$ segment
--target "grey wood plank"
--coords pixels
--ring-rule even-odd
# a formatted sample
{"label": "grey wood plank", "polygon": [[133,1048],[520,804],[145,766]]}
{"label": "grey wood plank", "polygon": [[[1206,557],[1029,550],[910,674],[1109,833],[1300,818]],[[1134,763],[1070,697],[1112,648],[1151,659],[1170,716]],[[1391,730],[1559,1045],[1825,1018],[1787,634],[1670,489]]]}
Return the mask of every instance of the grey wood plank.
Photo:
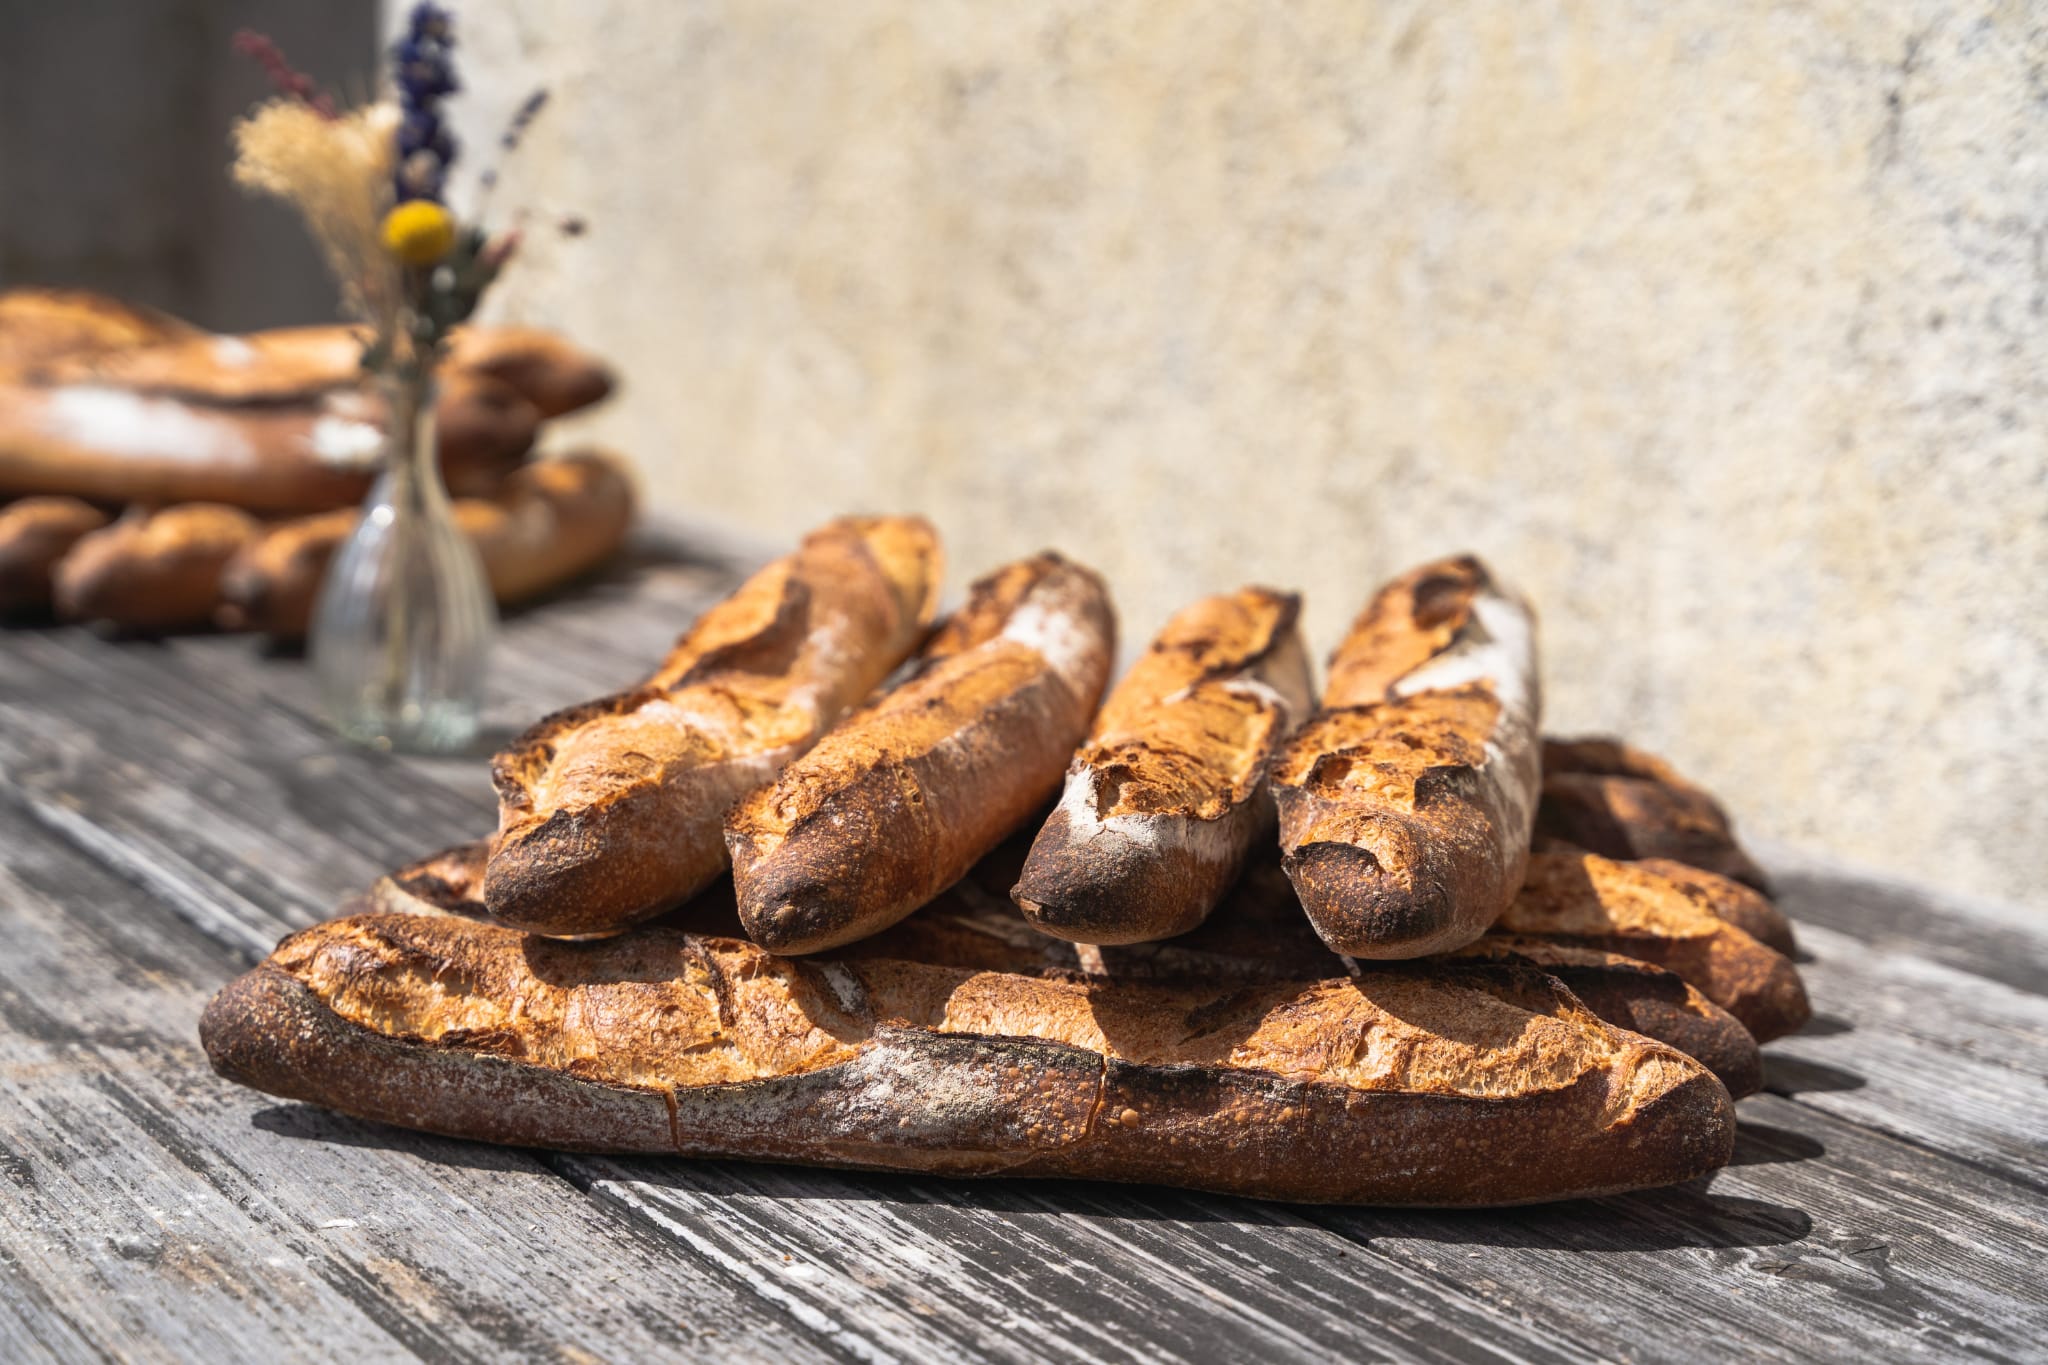
{"label": "grey wood plank", "polygon": [[1813,960],[1801,966],[1824,1026],[1774,1044],[1766,1053],[1766,1088],[1798,1097],[1800,1102],[2048,1190],[2048,1127],[2040,1107],[2048,1085],[2048,998],[1950,966],[1814,925],[1802,926],[1803,944]]}
{"label": "grey wood plank", "polygon": [[890,1349],[923,1357],[922,1337],[935,1325],[961,1336],[976,1358],[1105,1360],[1324,1359],[1443,1361],[1559,1361],[1572,1355],[1454,1288],[1436,1285],[1280,1206],[1071,1182],[966,1183],[885,1175],[839,1175],[733,1163],[688,1163],[561,1156],[554,1160],[574,1178],[726,1265],[764,1277],[777,1293],[823,1312],[858,1307],[859,1321]]}
{"label": "grey wood plank", "polygon": [[1736,1164],[1673,1198],[1650,1196],[1453,1216],[1384,1211],[1316,1210],[1309,1215],[1419,1269],[1482,1285],[1531,1326],[1592,1354],[1610,1358],[1799,1360],[1939,1358],[2032,1359],[2048,1314],[2035,1270],[2048,1250],[2048,1201],[1991,1174],[1934,1158],[1893,1138],[1778,1097],[1745,1100]]}
{"label": "grey wood plank", "polygon": [[211,1075],[195,1039],[197,1013],[216,984],[238,965],[139,890],[39,832],[12,807],[0,804],[0,930],[9,946],[0,963],[0,1176],[5,1182],[0,1356],[154,1360],[397,1359],[491,1360],[650,1356],[709,1349],[746,1358],[847,1359],[855,1354],[798,1323],[769,1313],[678,1245],[616,1217],[525,1152],[458,1143],[348,1121],[231,1087]]}

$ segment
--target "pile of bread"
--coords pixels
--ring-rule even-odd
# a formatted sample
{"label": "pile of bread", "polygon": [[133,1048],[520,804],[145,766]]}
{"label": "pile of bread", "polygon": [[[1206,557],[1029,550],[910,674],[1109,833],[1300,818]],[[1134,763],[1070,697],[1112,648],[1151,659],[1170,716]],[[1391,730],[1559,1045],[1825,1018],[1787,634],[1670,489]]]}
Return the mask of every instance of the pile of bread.
{"label": "pile of bread", "polygon": [[[0,294],[0,614],[56,614],[138,630],[178,630],[213,625],[289,638],[304,635],[328,560],[348,535],[374,475],[386,418],[382,397],[360,372],[360,338],[348,327],[309,327],[224,337],[102,296],[66,291],[18,290]],[[441,377],[436,408],[439,454],[460,526],[478,547],[500,602],[523,601],[596,566],[618,549],[632,521],[632,486],[617,460],[591,451],[528,464],[541,423],[600,401],[613,386],[606,366],[550,334],[529,329],[476,327],[458,334]]]}
{"label": "pile of bread", "polygon": [[1112,691],[1113,609],[1099,576],[1051,552],[998,569],[933,629],[941,556],[932,530],[916,518],[846,518],[827,524],[703,616],[644,684],[547,716],[494,760],[499,830],[391,874],[334,920],[295,935],[211,1002],[200,1031],[216,1070],[260,1090],[439,1134],[554,1148],[732,1157],[966,1175],[1066,1176],[1155,1182],[1292,1200],[1472,1206],[1553,1199],[1687,1181],[1727,1161],[1735,1134],[1732,1098],[1760,1085],[1758,1042],[1798,1028],[1808,1015],[1789,932],[1715,801],[1655,759],[1613,742],[1541,739],[1534,624],[1528,607],[1470,557],[1425,564],[1381,589],[1336,651],[1316,702],[1291,595],[1255,588],[1197,601],[1174,616]]}

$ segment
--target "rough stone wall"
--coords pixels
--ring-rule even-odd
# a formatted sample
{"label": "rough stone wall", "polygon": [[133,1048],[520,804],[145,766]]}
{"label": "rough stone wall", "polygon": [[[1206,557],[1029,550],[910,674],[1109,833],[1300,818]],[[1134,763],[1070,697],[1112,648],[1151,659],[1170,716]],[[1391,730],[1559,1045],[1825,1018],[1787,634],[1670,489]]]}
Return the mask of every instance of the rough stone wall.
{"label": "rough stone wall", "polygon": [[1376,581],[1420,557],[1471,546],[1527,587],[1543,607],[1552,728],[1625,731],[1720,788],[1750,830],[2002,898],[2048,904],[2048,412],[2048,12],[2017,3],[1260,3],[709,0],[686,4],[513,0],[474,13],[465,40],[472,148],[536,80],[556,95],[499,198],[589,220],[580,239],[539,231],[499,307],[563,327],[620,359],[629,387],[593,430],[636,455],[656,503],[780,537],[843,508],[920,508],[941,522],[963,575],[1052,542],[1109,574],[1133,644],[1191,596],[1252,579],[1306,588],[1314,643],[1326,649]]}

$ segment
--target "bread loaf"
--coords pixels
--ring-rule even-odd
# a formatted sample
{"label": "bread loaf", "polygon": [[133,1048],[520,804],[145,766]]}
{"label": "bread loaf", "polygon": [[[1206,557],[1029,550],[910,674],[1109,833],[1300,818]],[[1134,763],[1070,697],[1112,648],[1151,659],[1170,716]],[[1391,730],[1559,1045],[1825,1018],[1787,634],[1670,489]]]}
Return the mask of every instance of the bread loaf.
{"label": "bread loaf", "polygon": [[1739,1021],[1672,970],[1631,957],[1549,938],[1491,932],[1458,953],[1458,957],[1525,963],[1557,979],[1608,1025],[1661,1041],[1706,1066],[1736,1100],[1758,1092],[1762,1085],[1762,1057],[1757,1040]]}
{"label": "bread loaf", "polygon": [[501,326],[458,328],[452,339],[447,364],[451,371],[481,374],[506,384],[534,406],[543,418],[553,419],[601,401],[611,393],[615,380],[610,368],[594,356],[571,345],[557,334],[534,328]]}
{"label": "bread loaf", "polygon": [[[35,305],[8,296],[21,315],[10,337],[6,311],[0,308],[0,494],[62,493],[111,502],[172,503],[208,500],[270,513],[311,512],[356,504],[368,489],[386,420],[383,398],[361,375],[361,335],[347,327],[290,328],[228,338],[169,324],[155,330],[108,303],[84,308]],[[530,450],[540,421],[602,397],[612,384],[604,365],[556,338],[528,329],[469,329],[459,334],[441,374],[436,412],[439,456],[449,488],[457,494],[488,492]],[[8,359],[41,345],[45,354]]]}
{"label": "bread loaf", "polygon": [[[1201,927],[1176,939],[1088,949],[1034,931],[1003,895],[1025,850],[1013,839],[948,892],[889,929],[835,951],[835,957],[880,957],[969,970],[1124,982],[1143,981],[1200,985],[1332,978],[1352,970],[1308,928],[1276,854],[1255,858],[1245,877]],[[1673,1046],[1707,1066],[1738,1099],[1758,1088],[1761,1063],[1756,1041],[1734,1018],[1666,968],[1557,940],[1489,934],[1464,951],[1471,955],[1538,966],[1563,981],[1603,1021]],[[488,918],[480,890],[489,841],[477,841],[440,852],[391,874],[346,908],[350,910]],[[662,927],[727,938],[742,934],[730,885],[720,883],[658,923]]]}
{"label": "bread loaf", "polygon": [[1297,1201],[1446,1205],[1501,1204],[1581,1196],[1691,1179],[1728,1160],[1735,1126],[1728,1094],[1704,1067],[1668,1047],[1604,1025],[1547,975],[1515,964],[1373,967],[1357,978],[1203,985],[1079,981],[871,958],[818,962],[773,957],[749,942],[649,928],[595,945],[537,941],[502,926],[450,917],[369,914],[298,933],[213,999],[201,1021],[201,1040],[220,1074],[270,1093],[450,1136],[571,1150],[664,1153],[967,1175],[1056,1176],[1145,1181]]}
{"label": "bread loaf", "polygon": [[23,499],[0,508],[0,614],[47,611],[52,605],[52,574],[55,566],[83,536],[108,524],[107,514],[90,504],[72,497],[44,496]]}
{"label": "bread loaf", "polygon": [[1711,912],[1789,959],[1796,951],[1796,939],[1789,919],[1767,898],[1747,884],[1675,860],[1660,858],[1639,859],[1636,865],[1680,885],[1697,894]]}
{"label": "bread loaf", "polygon": [[[595,568],[618,550],[632,524],[632,483],[617,459],[587,451],[522,466],[507,476],[493,499],[459,498],[452,504],[456,522],[477,548],[493,593],[501,605],[513,605],[540,595]],[[328,562],[356,527],[354,508],[277,522],[238,555],[223,574],[218,622],[226,628],[259,630],[284,639],[305,634]]]}
{"label": "bread loaf", "polygon": [[1421,566],[1381,589],[1357,620],[1333,657],[1321,709],[1286,745],[1271,775],[1287,869],[1313,926],[1332,949],[1358,958],[1404,958],[1455,950],[1482,935],[1510,901],[1523,876],[1540,776],[1535,626],[1528,607],[1501,587],[1478,560],[1461,556]]}
{"label": "bread loaf", "polygon": [[842,518],[807,536],[797,551],[762,570],[726,601],[708,611],[642,686],[550,715],[520,737],[492,763],[501,825],[483,889],[491,911],[509,923],[550,935],[610,934],[678,904],[718,875],[727,863],[721,823],[734,800],[764,784],[880,682],[917,644],[934,610],[939,572],[938,541],[928,524],[916,518]]}
{"label": "bread loaf", "polygon": [[15,382],[57,359],[84,354],[99,353],[176,340],[196,334],[195,329],[167,315],[87,291],[29,288],[0,291],[0,384]]}
{"label": "bread loaf", "polygon": [[1797,972],[1786,958],[1714,913],[1700,892],[1636,863],[1620,862],[1581,852],[1546,851],[1532,856],[1527,881],[1499,923],[1502,931],[1557,939],[1654,963],[1672,970],[1741,1022],[1760,1043],[1797,1031],[1810,1018],[1810,1005]]}
{"label": "bread loaf", "polygon": [[238,508],[194,502],[151,513],[137,512],[80,538],[54,570],[53,596],[57,612],[66,619],[103,622],[134,630],[156,631],[198,628],[210,622],[224,566],[260,533],[256,521]]}
{"label": "bread loaf", "polygon": [[1623,860],[1665,858],[1733,879],[1768,895],[1768,878],[1736,841],[1730,820],[1717,800],[1658,758],[1612,738],[1545,740],[1544,779],[1537,825],[1541,832],[1604,856]]}
{"label": "bread loaf", "polygon": [[1038,834],[1012,896],[1032,924],[1050,935],[1090,944],[1119,944],[1171,937],[1199,925],[1237,878],[1254,837],[1270,833],[1275,819],[1264,776],[1281,743],[1312,707],[1312,686],[1298,626],[1299,598],[1258,587],[1199,601],[1174,616],[1104,703],[1087,743],[1071,762],[1062,798]]}
{"label": "bread loaf", "polygon": [[754,941],[776,953],[810,953],[865,937],[901,919],[958,880],[974,863],[1051,799],[1100,699],[1114,654],[1114,622],[1106,592],[1098,576],[1049,552],[1008,566],[974,584],[968,603],[937,632],[911,678],[845,722],[734,810],[726,829],[741,919]]}

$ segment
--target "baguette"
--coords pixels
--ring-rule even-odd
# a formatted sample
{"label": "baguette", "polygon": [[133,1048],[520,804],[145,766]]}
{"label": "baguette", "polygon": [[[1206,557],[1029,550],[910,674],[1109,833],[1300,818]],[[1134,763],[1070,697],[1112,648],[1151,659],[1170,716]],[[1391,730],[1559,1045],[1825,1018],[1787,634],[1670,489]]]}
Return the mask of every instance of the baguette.
{"label": "baguette", "polygon": [[47,611],[52,605],[52,575],[55,566],[82,537],[108,524],[107,514],[90,504],[72,497],[47,496],[23,499],[0,508],[0,614]]}
{"label": "baguette", "polygon": [[1765,945],[1790,958],[1798,949],[1790,920],[1770,900],[1747,884],[1671,859],[1649,858],[1637,860],[1638,867],[1673,881],[1696,893],[1717,917],[1741,929]]}
{"label": "baguette", "polygon": [[873,934],[914,911],[966,874],[973,864],[1051,799],[1099,701],[1114,654],[1114,620],[1107,594],[1096,574],[1049,552],[1011,564],[974,584],[968,603],[937,632],[912,678],[856,714],[734,810],[726,826],[740,916],[753,940],[777,953],[812,953]]}
{"label": "baguette", "polygon": [[[1187,984],[1323,979],[1350,970],[1309,929],[1276,855],[1256,858],[1242,881],[1199,929],[1172,940],[1084,950],[1035,931],[1002,894],[1024,852],[1014,839],[923,910],[874,936],[841,948],[836,956],[889,958],[977,971]],[[1707,1065],[1736,1099],[1756,1091],[1762,1063],[1756,1042],[1741,1024],[1667,968],[1555,940],[1489,934],[1464,951],[1474,956],[1532,964],[1561,979],[1602,1021],[1668,1044]],[[489,842],[477,841],[442,851],[383,878],[348,910],[489,918],[479,890]],[[730,886],[712,888],[660,923],[661,927],[730,938],[742,934]]]}
{"label": "baguette", "polygon": [[1368,604],[1333,657],[1321,708],[1283,750],[1271,776],[1286,867],[1311,922],[1331,949],[1358,958],[1404,958],[1456,950],[1486,932],[1513,896],[1524,874],[1540,777],[1535,625],[1528,606],[1502,588],[1478,560],[1461,556],[1424,565],[1389,584]]}
{"label": "baguette", "polygon": [[1061,801],[1040,830],[1011,895],[1030,923],[1050,935],[1090,944],[1120,944],[1173,937],[1199,925],[1237,878],[1255,836],[1273,829],[1274,815],[1264,773],[1287,734],[1311,710],[1312,686],[1298,626],[1297,596],[1248,587],[1230,595],[1205,598],[1175,615],[1106,701],[1086,745],[1072,761]]}
{"label": "baguette", "polygon": [[[588,451],[522,466],[508,475],[493,499],[458,498],[452,505],[456,522],[477,548],[496,601],[508,607],[526,601],[595,568],[619,549],[631,525],[633,497],[630,479],[617,459]],[[277,523],[235,557],[223,576],[217,622],[226,628],[259,630],[278,638],[294,639],[305,635],[328,563],[356,526],[357,511],[342,509]]]}
{"label": "baguette", "polygon": [[0,383],[12,382],[57,359],[177,340],[196,334],[196,329],[168,315],[85,291],[29,288],[0,292]]}
{"label": "baguette", "polygon": [[[273,514],[311,512],[356,504],[368,490],[387,417],[382,395],[362,381],[360,334],[348,327],[289,328],[227,338],[178,328],[154,333],[96,305],[83,309],[35,308],[16,300],[22,318],[9,334],[6,311],[0,308],[0,493],[66,493],[112,502],[219,502]],[[611,374],[601,363],[545,332],[486,328],[460,331],[442,372],[436,409],[439,459],[449,488],[458,495],[487,492],[530,450],[540,421],[602,398],[611,389]],[[40,346],[46,353],[8,364],[8,357]]]}
{"label": "baguette", "polygon": [[1811,1017],[1810,1003],[1792,962],[1715,913],[1704,896],[1682,882],[1665,877],[1639,863],[1618,862],[1580,851],[1546,851],[1532,856],[1526,883],[1500,921],[1502,931],[1556,939],[1653,963],[1675,972],[1742,1023],[1760,1043],[1797,1031]]}
{"label": "baguette", "polygon": [[1545,740],[1544,777],[1537,824],[1541,832],[1607,857],[1625,860],[1660,858],[1681,862],[1742,883],[1768,896],[1768,877],[1739,845],[1725,810],[1707,791],[1681,776],[1664,760],[1611,738]]}
{"label": "baguette", "polygon": [[209,623],[218,594],[221,575],[228,562],[260,533],[258,523],[240,508],[193,502],[150,513],[137,512],[82,537],[54,569],[53,600],[59,614],[69,620],[98,621],[141,632],[198,628]]}
{"label": "baguette", "polygon": [[323,924],[286,939],[267,961],[221,990],[201,1017],[201,1041],[219,1074],[272,1094],[326,1105],[357,1116],[463,1138],[585,1151],[664,1153],[961,1175],[1049,1176],[1163,1182],[1217,1192],[1301,1201],[1434,1205],[1506,1204],[1584,1196],[1689,1180],[1726,1162],[1735,1121],[1727,1092],[1704,1067],[1670,1048],[1603,1024],[1549,976],[1516,964],[1400,964],[1344,979],[1208,985],[1073,981],[873,958],[821,962],[773,957],[747,941],[651,928],[597,944],[546,943],[494,924],[441,916],[367,914]]}
{"label": "baguette", "polygon": [[[228,397],[81,382],[49,385],[0,385],[0,494],[68,494],[114,503],[218,502],[260,512],[290,514],[358,504],[370,487],[383,439],[384,405],[376,394],[353,386],[272,399],[255,393]],[[443,383],[437,407],[438,453],[449,486],[457,495],[493,485],[530,450],[539,420],[537,411],[508,386],[487,376],[452,374]]]}
{"label": "baguette", "polygon": [[1740,1021],[1670,969],[1623,955],[1548,938],[1490,932],[1457,956],[1526,963],[1556,978],[1607,1024],[1663,1042],[1706,1066],[1736,1100],[1757,1093],[1762,1087],[1762,1057],[1758,1042]]}
{"label": "baguette", "polygon": [[916,645],[934,610],[939,569],[938,541],[929,525],[917,518],[842,518],[809,535],[797,551],[760,571],[731,598],[707,612],[642,686],[549,715],[497,756],[491,769],[501,808],[498,841],[483,884],[489,909],[508,923],[546,934],[575,936],[614,933],[686,900],[727,865],[721,825],[734,800],[764,784],[880,682]]}

